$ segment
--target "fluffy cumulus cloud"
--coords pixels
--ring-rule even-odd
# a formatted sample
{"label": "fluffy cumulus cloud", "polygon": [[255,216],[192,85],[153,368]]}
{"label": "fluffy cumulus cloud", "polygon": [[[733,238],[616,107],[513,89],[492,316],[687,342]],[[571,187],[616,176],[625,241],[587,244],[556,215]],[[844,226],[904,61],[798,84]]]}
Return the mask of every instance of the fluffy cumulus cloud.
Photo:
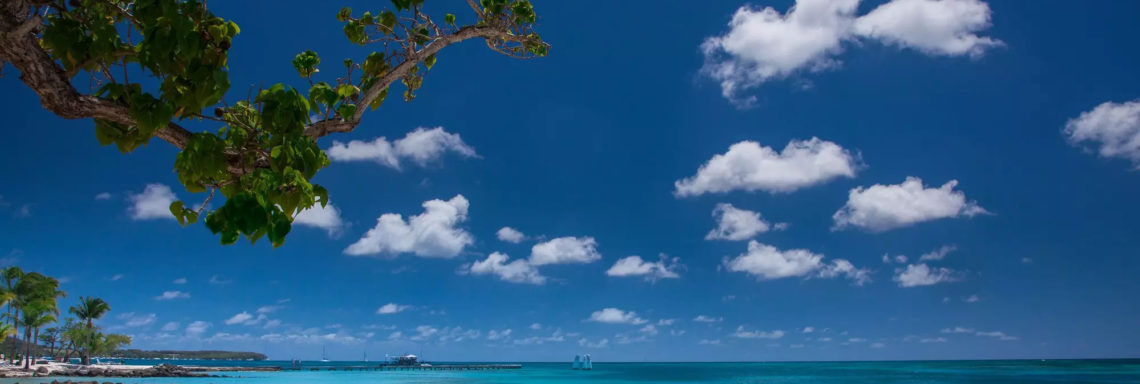
{"label": "fluffy cumulus cloud", "polygon": [[675,195],[679,197],[697,196],[708,193],[722,193],[736,190],[753,191],[759,190],[774,193],[785,193],[820,184],[839,177],[854,177],[860,163],[857,157],[836,143],[813,137],[808,140],[792,140],[781,152],[753,141],[744,141],[734,144],[723,154],[717,154],[699,168],[696,175],[675,182]]}
{"label": "fluffy cumulus cloud", "polygon": [[512,243],[516,244],[521,242],[526,238],[524,234],[518,230],[510,227],[501,227],[496,233],[497,238],[501,241]]}
{"label": "fluffy cumulus cloud", "polygon": [[[936,261],[941,260],[946,257],[949,253],[954,252],[958,248],[954,245],[944,245],[944,246],[921,255],[918,261]],[[904,258],[902,262],[906,262]]]}
{"label": "fluffy cumulus cloud", "polygon": [[747,106],[755,101],[755,96],[742,96],[742,92],[771,80],[781,79],[803,72],[817,72],[839,67],[841,63],[837,57],[846,46],[861,47],[863,41],[879,41],[888,45],[912,49],[931,55],[944,56],[980,56],[987,49],[1002,44],[997,40],[976,35],[990,26],[990,10],[987,4],[978,0],[892,0],[861,16],[856,15],[860,0],[798,0],[785,14],[771,7],[741,6],[728,23],[729,29],[725,34],[707,38],[701,46],[705,59],[703,74],[720,83],[723,95],[740,106]]}
{"label": "fluffy cumulus cloud", "polygon": [[597,243],[593,237],[559,237],[533,246],[529,260],[532,265],[536,266],[556,264],[567,264],[578,263],[582,264],[594,262],[602,258],[596,249]]}
{"label": "fluffy cumulus cloud", "polygon": [[737,241],[749,239],[761,233],[769,231],[772,227],[769,223],[763,220],[760,213],[735,207],[727,203],[722,203],[717,205],[712,214],[718,225],[706,235],[705,240],[726,240]]}
{"label": "fluffy cumulus cloud", "polygon": [[743,326],[739,326],[732,335],[734,337],[748,339],[777,339],[782,338],[785,334],[785,332],[781,330],[764,331],[752,330],[748,330]]}
{"label": "fluffy cumulus cloud", "polygon": [[227,325],[243,324],[252,321],[255,317],[251,314],[247,312],[243,311],[243,312],[236,314],[223,322]]}
{"label": "fluffy cumulus cloud", "polygon": [[128,200],[131,204],[128,208],[128,213],[132,219],[137,220],[162,219],[174,219],[169,207],[177,198],[168,185],[156,183],[146,185],[142,192],[138,194],[128,194]]}
{"label": "fluffy cumulus cloud", "polygon": [[[593,237],[561,237],[533,245],[529,258],[511,261],[508,255],[498,252],[494,252],[485,259],[462,266],[458,273],[476,275],[491,275],[498,276],[501,280],[509,282],[542,285],[548,280],[540,272],[538,267],[546,265],[591,263],[601,259],[600,253],[596,250],[597,242]],[[503,237],[503,230],[500,230],[499,238],[507,242]],[[522,234],[518,233],[521,242]],[[672,272],[672,268],[665,271]]]}
{"label": "fluffy cumulus cloud", "polygon": [[862,285],[870,281],[869,270],[857,268],[847,260],[841,259],[835,259],[830,263],[824,262],[824,255],[814,253],[804,249],[781,250],[771,245],[763,244],[753,240],[749,242],[748,251],[736,257],[724,260],[724,266],[730,271],[747,273],[763,280],[768,280],[792,277],[811,277],[826,278],[845,277],[851,280],[857,285]]}
{"label": "fluffy cumulus cloud", "polygon": [[694,322],[707,323],[714,323],[723,321],[723,317],[715,317],[704,315],[697,315],[693,320]]}
{"label": "fluffy cumulus cloud", "polygon": [[318,228],[326,230],[330,236],[337,236],[344,227],[344,223],[340,215],[340,210],[336,208],[333,204],[329,203],[324,206],[318,204],[299,213],[294,219],[293,224]]}
{"label": "fluffy cumulus cloud", "polygon": [[124,322],[122,326],[129,327],[142,327],[153,323],[157,320],[157,315],[153,313],[143,314],[137,314],[133,312],[129,312],[118,315],[117,317]]}
{"label": "fluffy cumulus cloud", "polygon": [[411,306],[407,305],[401,305],[393,303],[387,303],[379,308],[377,311],[377,314],[393,314],[397,313],[402,312],[411,308]]}
{"label": "fluffy cumulus cloud", "polygon": [[464,142],[458,134],[448,133],[442,127],[438,127],[429,129],[421,127],[409,133],[403,138],[390,142],[383,136],[370,141],[363,141],[355,140],[345,143],[334,141],[332,146],[326,152],[331,160],[344,162],[359,161],[372,161],[396,169],[401,169],[403,161],[410,161],[421,166],[425,166],[437,161],[446,153],[451,152],[458,154],[464,157],[477,157],[475,150]]}
{"label": "fluffy cumulus cloud", "polygon": [[593,312],[586,321],[613,324],[632,324],[639,325],[647,323],[648,321],[639,317],[634,311],[626,311],[616,308],[609,307]]}
{"label": "fluffy cumulus cloud", "polygon": [[956,180],[952,180],[937,188],[925,187],[922,180],[916,177],[908,177],[901,184],[887,185],[876,184],[870,187],[860,187],[850,190],[847,203],[833,215],[834,229],[839,230],[851,227],[856,227],[872,232],[881,232],[939,219],[963,217],[971,217],[981,214],[987,214],[986,210],[973,201],[967,200],[964,192],[953,189],[959,184]]}
{"label": "fluffy cumulus cloud", "polygon": [[494,252],[487,257],[486,259],[472,263],[461,270],[474,275],[492,275],[497,276],[504,281],[516,283],[523,283],[540,285],[546,283],[546,279],[527,259],[519,259],[508,262],[509,257],[506,253]]}
{"label": "fluffy cumulus cloud", "polygon": [[423,203],[424,210],[422,214],[412,216],[405,220],[401,214],[389,213],[380,216],[375,227],[371,229],[360,239],[345,249],[344,253],[354,256],[378,255],[382,254],[395,255],[405,253],[411,253],[421,257],[448,258],[457,256],[468,246],[474,243],[474,237],[466,230],[456,227],[467,219],[469,203],[461,194],[447,201],[439,200],[431,200]]}
{"label": "fluffy cumulus cloud", "polygon": [[649,281],[655,281],[659,279],[667,279],[678,278],[679,258],[670,258],[666,255],[662,254],[660,260],[656,262],[649,262],[636,255],[630,256],[620,259],[610,268],[606,271],[606,275],[613,277],[643,277]]}
{"label": "fluffy cumulus cloud", "polygon": [[1002,45],[1000,41],[987,37],[978,36],[976,32],[984,30],[990,26],[991,12],[987,4],[978,0],[893,0],[878,7],[855,21],[854,28],[855,33],[863,37],[875,39],[889,45],[914,49],[930,55],[957,56],[966,55],[981,56],[987,49]]}
{"label": "fluffy cumulus cloud", "polygon": [[186,299],[191,297],[189,293],[175,290],[176,291],[165,291],[160,295],[155,297],[156,300],[165,300]]}
{"label": "fluffy cumulus cloud", "polygon": [[212,325],[211,323],[203,321],[194,321],[186,326],[184,333],[189,337],[199,337],[207,331]]}
{"label": "fluffy cumulus cloud", "polygon": [[1134,168],[1140,169],[1140,99],[1123,103],[1108,102],[1101,104],[1090,111],[1085,112],[1076,118],[1069,120],[1063,131],[1070,143],[1077,145],[1087,145],[1102,157],[1125,159],[1131,161]]}
{"label": "fluffy cumulus cloud", "polygon": [[926,286],[958,280],[958,273],[947,268],[939,267],[931,267],[923,262],[919,264],[911,264],[897,270],[894,279],[901,287],[911,287]]}

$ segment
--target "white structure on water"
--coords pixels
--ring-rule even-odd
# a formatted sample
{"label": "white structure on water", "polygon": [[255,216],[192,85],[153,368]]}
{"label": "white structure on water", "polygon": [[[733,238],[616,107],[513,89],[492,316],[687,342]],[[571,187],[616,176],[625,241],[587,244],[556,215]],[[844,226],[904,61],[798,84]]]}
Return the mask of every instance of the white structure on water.
{"label": "white structure on water", "polygon": [[592,370],[592,362],[590,354],[585,354],[584,356],[576,354],[572,365],[572,369],[577,370]]}

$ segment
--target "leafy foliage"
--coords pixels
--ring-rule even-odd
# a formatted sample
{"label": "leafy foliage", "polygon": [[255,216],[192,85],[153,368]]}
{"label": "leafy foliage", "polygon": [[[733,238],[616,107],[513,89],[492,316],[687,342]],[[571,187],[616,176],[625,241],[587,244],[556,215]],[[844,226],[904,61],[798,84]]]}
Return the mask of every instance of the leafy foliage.
{"label": "leafy foliage", "polygon": [[[314,140],[328,133],[324,126],[337,126],[342,133],[355,127],[366,110],[379,108],[387,97],[391,83],[398,81],[404,86],[403,99],[410,102],[422,86],[425,74],[439,63],[437,52],[447,45],[469,38],[483,38],[491,49],[516,58],[546,56],[549,46],[532,30],[538,18],[529,0],[482,0],[470,3],[476,16],[474,24],[460,25],[455,14],[445,14],[440,25],[423,12],[424,0],[390,0],[392,8],[358,13],[346,6],[335,15],[350,43],[363,46],[375,44],[384,49],[367,54],[362,62],[344,59],[346,74],[334,79],[316,80],[321,60],[316,51],[301,51],[290,63],[310,87],[302,91],[279,83],[260,90],[252,100],[222,102],[231,86],[227,69],[228,54],[241,30],[235,22],[210,13],[204,0],[75,0],[44,3],[46,18],[39,44],[72,76],[84,70],[104,83],[93,96],[127,107],[130,121],[95,118],[95,137],[103,145],[114,145],[125,154],[147,144],[152,138],[186,119],[218,121],[222,126],[215,131],[188,133],[176,143],[181,149],[172,165],[187,192],[209,194],[199,208],[191,209],[184,201],[175,201],[169,209],[182,226],[196,223],[203,215],[206,228],[219,235],[222,244],[231,244],[244,236],[252,243],[265,236],[274,247],[283,244],[294,219],[303,210],[328,203],[328,190],[310,181],[330,161]],[[127,65],[136,64],[147,74],[161,81],[153,90],[127,80]],[[204,213],[217,192],[225,199],[220,207]],[[115,79],[111,69],[122,65],[122,79]],[[210,108],[212,117],[202,114]]]}

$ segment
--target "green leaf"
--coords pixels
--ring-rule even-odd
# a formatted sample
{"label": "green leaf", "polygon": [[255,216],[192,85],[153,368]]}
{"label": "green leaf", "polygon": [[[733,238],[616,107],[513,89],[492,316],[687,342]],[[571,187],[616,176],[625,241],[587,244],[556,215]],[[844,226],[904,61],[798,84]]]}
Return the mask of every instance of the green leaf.
{"label": "green leaf", "polygon": [[454,14],[448,13],[447,15],[446,13],[444,19],[446,23],[450,25],[455,26],[456,17]]}
{"label": "green leaf", "polygon": [[293,60],[292,64],[301,77],[309,77],[318,71],[317,67],[320,63],[320,59],[316,53],[310,50],[307,50],[297,55]]}

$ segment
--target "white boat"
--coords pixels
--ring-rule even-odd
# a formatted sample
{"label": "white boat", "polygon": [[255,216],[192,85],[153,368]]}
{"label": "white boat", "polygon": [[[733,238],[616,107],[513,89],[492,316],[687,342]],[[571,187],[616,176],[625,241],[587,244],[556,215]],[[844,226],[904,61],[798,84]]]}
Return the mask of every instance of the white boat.
{"label": "white boat", "polygon": [[327,357],[327,355],[325,347],[322,347],[322,357],[320,361],[323,362],[330,362],[330,361]]}
{"label": "white boat", "polygon": [[592,370],[592,362],[590,354],[586,354],[583,360],[582,367],[583,370]]}
{"label": "white boat", "polygon": [[577,370],[582,369],[581,356],[579,355],[575,355],[572,365],[572,370]]}

